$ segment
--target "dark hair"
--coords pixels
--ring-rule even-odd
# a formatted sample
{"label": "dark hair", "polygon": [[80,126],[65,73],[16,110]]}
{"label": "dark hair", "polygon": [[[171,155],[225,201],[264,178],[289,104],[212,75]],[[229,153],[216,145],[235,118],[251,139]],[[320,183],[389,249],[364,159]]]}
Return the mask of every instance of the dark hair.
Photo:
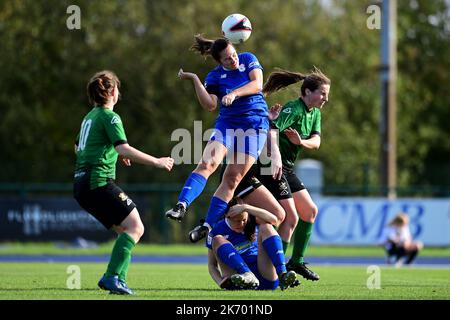
{"label": "dark hair", "polygon": [[198,51],[201,55],[205,56],[210,55],[220,64],[220,54],[223,50],[227,48],[227,46],[231,44],[228,39],[224,38],[219,38],[215,40],[211,40],[203,37],[203,36],[199,34],[195,36],[195,42],[190,49],[194,51]]}
{"label": "dark hair", "polygon": [[244,228],[244,234],[248,240],[252,241],[252,242],[256,240],[256,217],[248,213],[248,219],[247,223]]}
{"label": "dark hair", "polygon": [[301,88],[301,93],[303,97],[307,88],[311,91],[314,91],[322,85],[326,84],[329,85],[331,84],[331,80],[318,68],[314,67],[313,71],[307,75],[301,74],[303,73],[289,71],[278,68],[273,72],[269,76],[265,84],[264,84],[262,92],[267,96],[273,93],[290,85],[298,82],[303,81]]}
{"label": "dark hair", "polygon": [[89,81],[87,87],[87,94],[89,98],[90,103],[96,105],[105,105],[108,101],[112,94],[112,92],[115,86],[120,87],[120,82],[118,78],[114,72],[108,70],[104,70],[96,73]]}

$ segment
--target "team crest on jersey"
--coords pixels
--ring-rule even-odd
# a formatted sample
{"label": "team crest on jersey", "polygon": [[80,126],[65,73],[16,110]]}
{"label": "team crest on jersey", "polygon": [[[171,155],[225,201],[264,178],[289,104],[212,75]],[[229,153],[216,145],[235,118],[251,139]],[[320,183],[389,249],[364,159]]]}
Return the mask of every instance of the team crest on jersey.
{"label": "team crest on jersey", "polygon": [[288,114],[291,113],[292,110],[290,109],[292,108],[287,108],[285,109],[281,112],[288,113]]}
{"label": "team crest on jersey", "polygon": [[120,118],[118,116],[114,116],[111,120],[111,124],[116,124],[120,123]]}
{"label": "team crest on jersey", "polygon": [[219,77],[222,79],[223,79],[227,78],[227,74],[223,74]]}
{"label": "team crest on jersey", "polygon": [[238,69],[240,72],[244,72],[246,69],[245,65],[244,64],[240,64],[238,68]]}

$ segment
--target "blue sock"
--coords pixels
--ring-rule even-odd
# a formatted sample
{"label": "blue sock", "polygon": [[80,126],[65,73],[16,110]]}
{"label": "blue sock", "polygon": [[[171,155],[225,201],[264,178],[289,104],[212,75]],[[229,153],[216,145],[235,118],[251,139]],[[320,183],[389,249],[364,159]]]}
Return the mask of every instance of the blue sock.
{"label": "blue sock", "polygon": [[205,221],[207,223],[212,227],[224,216],[228,208],[228,203],[219,198],[215,196],[213,196],[211,200],[209,208],[206,216]]}
{"label": "blue sock", "polygon": [[263,240],[262,244],[265,250],[276,269],[277,274],[287,272],[285,264],[285,254],[284,256],[282,241],[279,235],[275,235]]}
{"label": "blue sock", "polygon": [[221,261],[225,264],[231,268],[235,270],[240,274],[242,274],[246,272],[250,272],[249,268],[238,252],[236,250],[233,245],[230,244],[230,243],[226,243],[222,245],[217,249],[217,254]]}
{"label": "blue sock", "polygon": [[186,203],[187,208],[201,193],[206,185],[207,179],[201,175],[194,172],[192,172],[186,181],[184,186],[179,196],[178,201]]}

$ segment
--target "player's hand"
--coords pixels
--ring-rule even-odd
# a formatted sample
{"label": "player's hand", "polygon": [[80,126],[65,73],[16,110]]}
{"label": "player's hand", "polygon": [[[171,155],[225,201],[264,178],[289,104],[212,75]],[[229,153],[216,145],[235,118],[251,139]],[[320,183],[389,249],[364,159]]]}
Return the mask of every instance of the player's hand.
{"label": "player's hand", "polygon": [[131,161],[130,159],[125,157],[121,155],[119,155],[119,160],[123,162],[121,163],[124,163],[125,166],[131,166]]}
{"label": "player's hand", "polygon": [[281,111],[282,107],[282,105],[278,103],[276,103],[276,104],[270,107],[269,110],[269,115],[268,113],[269,120],[271,120],[272,121],[277,119]]}
{"label": "player's hand", "polygon": [[172,168],[174,163],[174,159],[170,157],[161,157],[163,158],[159,158],[157,163],[157,167],[164,169],[168,171],[171,171]]}
{"label": "player's hand", "polygon": [[196,74],[194,73],[188,72],[184,72],[183,69],[180,68],[180,69],[178,73],[178,77],[183,80],[193,80],[191,79],[195,78]]}
{"label": "player's hand", "polygon": [[232,92],[226,95],[222,98],[222,103],[224,106],[228,106],[232,104],[236,98],[238,96]]}
{"label": "player's hand", "polygon": [[299,134],[296,129],[290,128],[288,128],[283,131],[286,135],[290,142],[296,145],[302,146],[302,140]]}
{"label": "player's hand", "polygon": [[232,218],[232,217],[241,213],[246,210],[246,205],[244,204],[237,204],[231,207],[230,208],[226,214],[226,217]]}
{"label": "player's hand", "polygon": [[280,153],[278,149],[277,151],[272,151],[271,156],[271,171],[273,179],[278,180],[280,180],[282,176],[283,173],[282,168],[282,158]]}

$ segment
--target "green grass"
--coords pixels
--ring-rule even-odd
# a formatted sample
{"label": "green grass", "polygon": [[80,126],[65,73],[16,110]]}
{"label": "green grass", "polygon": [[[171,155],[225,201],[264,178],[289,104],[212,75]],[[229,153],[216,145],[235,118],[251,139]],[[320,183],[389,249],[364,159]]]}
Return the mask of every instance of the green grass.
{"label": "green grass", "polygon": [[[109,255],[113,245],[112,241],[100,244],[97,248],[87,249],[82,249],[70,247],[61,248],[52,243],[4,243],[0,244],[0,255],[23,254],[28,255],[51,254],[70,254],[74,255],[97,254],[104,254]],[[203,255],[206,251],[203,244],[173,244],[169,245],[147,244],[139,243],[132,252],[136,255]],[[384,256],[383,250],[379,247],[374,246],[370,247],[344,247],[322,246],[309,246],[307,253],[308,256]],[[432,248],[426,247],[420,252],[420,256],[450,257],[450,247],[444,248]],[[288,256],[291,253],[292,247],[288,251]]]}
{"label": "green grass", "polygon": [[313,268],[321,275],[321,280],[317,282],[303,281],[299,287],[283,291],[239,291],[229,292],[219,289],[209,277],[206,265],[182,264],[131,264],[128,283],[136,292],[136,296],[114,296],[97,288],[96,283],[106,267],[103,263],[80,263],[81,277],[81,289],[68,290],[66,284],[70,274],[67,273],[68,263],[1,263],[0,268],[2,279],[0,286],[0,300],[20,300],[25,299],[36,300],[40,299],[51,300],[61,299],[66,300],[94,300],[137,299],[170,300],[201,299],[214,300],[218,299],[249,300],[278,300],[306,299],[310,300],[333,299],[341,300],[352,299],[450,299],[450,269],[394,268],[381,268],[381,289],[368,289],[366,284],[369,276],[366,267],[317,266]]}

